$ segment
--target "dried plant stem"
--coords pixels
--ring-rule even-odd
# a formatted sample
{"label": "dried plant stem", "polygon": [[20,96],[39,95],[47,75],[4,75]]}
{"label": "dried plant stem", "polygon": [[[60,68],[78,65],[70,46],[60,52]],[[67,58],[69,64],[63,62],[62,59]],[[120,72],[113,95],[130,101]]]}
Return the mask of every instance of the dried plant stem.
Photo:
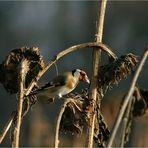
{"label": "dried plant stem", "polygon": [[[90,113],[92,114],[91,120],[92,122],[90,127],[88,131],[88,141],[87,146],[90,148],[94,147],[93,146],[94,129],[95,118],[94,107],[95,109],[95,104],[97,97],[97,78],[99,69],[100,59],[100,49],[98,48],[94,48],[93,51],[93,65],[92,76],[90,90],[89,98],[92,100],[93,100],[92,111],[94,113]],[[107,0],[101,0],[100,3],[100,11],[98,17],[96,31],[96,43],[101,43],[102,41],[103,30],[104,22],[105,13]]]}
{"label": "dried plant stem", "polygon": [[55,142],[54,147],[57,148],[58,148],[59,142],[59,134],[60,124],[62,117],[63,114],[68,103],[73,102],[73,99],[68,98],[67,100],[66,98],[66,100],[62,106],[59,113],[56,124],[56,130],[55,135],[55,139],[54,144]]}
{"label": "dried plant stem", "polygon": [[18,70],[20,71],[18,81],[19,79],[18,83],[19,81],[18,94],[18,100],[17,115],[16,124],[14,130],[14,134],[12,135],[14,135],[12,143],[12,147],[14,148],[18,148],[19,146],[19,141],[20,131],[22,116],[23,105],[24,89],[24,83],[25,75],[27,72],[26,66],[27,67],[28,67],[27,62],[28,64],[27,60],[23,59],[20,64],[20,66]]}
{"label": "dried plant stem", "polygon": [[120,147],[123,148],[125,143],[125,137],[126,131],[128,124],[130,116],[132,104],[133,100],[131,99],[128,104],[126,112],[123,119],[122,131],[120,132],[122,132],[121,135],[121,140]]}
{"label": "dried plant stem", "polygon": [[0,136],[0,145],[1,143],[5,137],[11,125],[16,114],[15,110],[14,112],[12,112],[10,117],[9,118],[9,119],[6,124]]}
{"label": "dried plant stem", "polygon": [[136,83],[141,71],[142,71],[142,69],[145,63],[148,56],[148,51],[145,51],[145,52],[136,71],[132,80],[131,84],[129,88],[129,90],[126,96],[122,106],[119,112],[118,113],[114,126],[112,131],[111,136],[109,140],[108,147],[111,147],[112,145],[116,134],[122,119],[128,103],[130,99],[132,94],[133,94]]}

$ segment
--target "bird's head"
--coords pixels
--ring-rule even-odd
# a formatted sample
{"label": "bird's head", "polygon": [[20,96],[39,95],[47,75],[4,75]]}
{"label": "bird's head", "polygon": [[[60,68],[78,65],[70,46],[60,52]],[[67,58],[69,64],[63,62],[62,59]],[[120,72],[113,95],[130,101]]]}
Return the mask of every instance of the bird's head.
{"label": "bird's head", "polygon": [[77,78],[78,78],[79,81],[83,81],[89,83],[90,83],[90,81],[85,71],[80,69],[74,69],[72,72],[73,76]]}

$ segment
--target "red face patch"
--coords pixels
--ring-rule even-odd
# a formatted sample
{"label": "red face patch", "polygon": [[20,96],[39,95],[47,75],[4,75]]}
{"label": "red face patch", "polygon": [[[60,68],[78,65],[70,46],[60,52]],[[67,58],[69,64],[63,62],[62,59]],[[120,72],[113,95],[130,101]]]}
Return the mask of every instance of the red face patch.
{"label": "red face patch", "polygon": [[82,70],[81,70],[80,74],[83,76],[87,75],[86,74],[86,72]]}
{"label": "red face patch", "polygon": [[82,70],[81,70],[79,79],[81,82],[84,78],[86,74],[86,72]]}

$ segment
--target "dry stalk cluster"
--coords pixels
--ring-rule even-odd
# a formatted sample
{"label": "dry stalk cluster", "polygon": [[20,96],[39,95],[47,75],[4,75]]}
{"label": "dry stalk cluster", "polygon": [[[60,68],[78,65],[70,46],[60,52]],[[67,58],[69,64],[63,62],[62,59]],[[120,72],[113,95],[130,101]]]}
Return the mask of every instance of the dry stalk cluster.
{"label": "dry stalk cluster", "polygon": [[[48,63],[46,67],[42,58],[39,52],[39,48],[34,47],[30,48],[23,47],[23,48],[12,50],[5,60],[0,65],[0,81],[9,93],[18,93],[18,106],[17,111],[14,112],[12,116],[0,137],[0,141],[3,140],[12,122],[16,120],[16,123],[14,133],[14,143],[12,143],[12,147],[19,147],[19,136],[22,117],[28,110],[29,103],[34,104],[34,99],[30,98],[28,99],[24,99],[24,96],[28,95],[34,87],[36,83],[47,70],[58,60],[68,54],[81,48],[94,48],[93,53],[93,65],[91,85],[89,91],[83,90],[81,94],[72,94],[68,97],[60,111],[56,127],[55,146],[57,148],[59,143],[59,130],[68,132],[81,134],[85,126],[88,130],[88,141],[87,146],[91,148],[93,145],[93,139],[97,143],[99,147],[105,147],[106,141],[108,140],[110,133],[106,123],[105,122],[103,116],[100,112],[101,99],[102,89],[104,92],[114,84],[118,84],[120,80],[121,80],[127,77],[136,65],[138,61],[136,56],[131,53],[117,58],[115,54],[105,45],[102,42],[103,31],[104,21],[106,6],[106,0],[101,0],[100,7],[100,11],[98,17],[96,31],[96,37],[95,42],[85,43],[73,46],[64,50],[59,53]],[[128,137],[133,117],[141,116],[145,115],[147,110],[148,100],[148,91],[140,89],[135,90],[134,94],[132,95],[137,79],[141,69],[147,57],[148,53],[146,53],[141,61],[140,65],[135,76],[132,81],[130,89],[126,96],[120,111],[114,128],[111,134],[109,144],[108,142],[108,147],[111,147],[120,123],[122,119],[125,119],[121,145],[124,146],[125,142],[128,141]],[[100,67],[100,62],[101,50],[106,52],[113,61],[106,65]],[[29,66],[28,70],[25,74],[26,77],[20,76],[21,71],[22,70],[18,68],[23,59],[27,60]],[[131,95],[134,98],[130,100]],[[24,79],[24,82],[19,82]]]}
{"label": "dry stalk cluster", "polygon": [[[148,111],[148,90],[139,88],[140,87],[136,86],[130,101],[128,104],[126,111],[123,118],[123,123],[122,127],[123,126],[121,145],[123,148],[124,144],[126,144],[129,140],[129,136],[131,132],[131,128],[133,119],[138,117],[139,118],[147,115]],[[121,103],[121,107],[123,102],[123,100]]]}
{"label": "dry stalk cluster", "polygon": [[147,59],[148,55],[148,51],[146,50],[143,55],[138,66],[136,71],[135,72],[131,83],[130,84],[129,90],[128,91],[124,98],[124,99],[122,103],[122,105],[117,115],[116,120],[114,124],[113,129],[111,133],[111,134],[107,147],[112,147],[116,135],[118,130],[121,123],[121,121],[125,121],[124,122],[123,128],[124,126],[122,137],[123,137],[122,140],[121,145],[123,148],[124,144],[124,137],[126,132],[125,131],[127,127],[128,124],[126,123],[130,120],[128,120],[129,116],[130,113],[131,115],[131,111],[132,105],[131,105],[134,99],[132,98],[136,98],[133,95],[137,81],[138,78]]}
{"label": "dry stalk cluster", "polygon": [[10,94],[17,93],[18,91],[18,83],[19,71],[16,70],[18,69],[20,62],[21,64],[22,59],[26,59],[30,64],[29,66],[29,70],[26,76],[25,87],[26,88],[28,87],[32,80],[36,78],[37,75],[45,66],[44,62],[41,55],[40,54],[39,49],[38,47],[26,48],[28,47],[23,47],[19,49],[16,49],[12,50],[2,63],[0,65],[0,72],[1,70],[0,77],[0,81],[3,85],[7,92],[12,93]]}
{"label": "dry stalk cluster", "polygon": [[[30,84],[38,78],[40,72],[42,76],[42,71],[46,71],[45,65],[42,57],[39,52],[39,48],[34,47],[30,48],[23,47],[23,48],[12,50],[0,66],[1,73],[0,76],[0,81],[9,93],[17,93],[19,86],[18,82],[19,80],[19,66],[23,59],[27,61],[28,65],[25,69],[26,73],[22,75],[25,75],[24,82],[24,88],[28,88]],[[70,94],[69,98],[73,100],[67,103],[60,123],[60,130],[66,132],[81,134],[84,128],[89,128],[91,124],[89,113],[93,102],[88,98],[89,94],[87,89],[84,89],[81,94]],[[131,54],[128,54],[119,58],[117,58],[115,54],[108,48],[102,44],[98,45],[107,51],[107,55],[112,57],[113,62],[107,65],[101,67],[98,85],[102,88],[111,86],[111,85],[119,82],[119,81],[127,76],[135,66],[138,61],[135,55]],[[94,140],[98,146],[104,147],[110,133],[106,123],[105,123],[104,119],[99,110],[99,105],[100,104],[96,103],[95,108],[96,117],[94,127]],[[36,103],[36,98],[33,96],[29,96],[29,98],[25,97],[23,101],[22,114],[22,118],[26,114],[31,106]],[[17,114],[15,111],[15,116],[13,120],[15,125],[17,119]],[[53,62],[48,65],[52,66]],[[18,71],[15,70],[18,69]]]}
{"label": "dry stalk cluster", "polygon": [[[31,106],[36,102],[36,98],[35,96],[29,97],[31,98],[24,97],[24,91],[36,77],[41,70],[45,67],[45,65],[39,51],[39,48],[35,47],[30,48],[24,47],[23,48],[17,49],[12,50],[2,63],[0,65],[0,72],[1,70],[0,77],[0,81],[3,85],[7,92],[12,93],[10,94],[17,93],[18,95],[18,104],[17,111],[15,110],[9,120],[5,126],[3,131],[1,135],[0,136],[0,143],[3,140],[7,132],[12,125],[13,122],[13,125],[14,131],[11,136],[12,146],[14,147],[18,147],[19,143],[19,136],[21,123],[23,118],[28,111]],[[36,85],[34,88],[37,87]]]}
{"label": "dry stalk cluster", "polygon": [[137,56],[133,55],[135,54],[130,53],[125,55],[124,55],[118,58],[112,62],[109,63],[109,64],[101,66],[100,71],[98,77],[98,82],[99,88],[103,88],[105,90],[109,88],[114,84],[118,84],[121,80],[127,77],[127,75],[131,73],[131,72],[135,67],[138,61]]}
{"label": "dry stalk cluster", "polygon": [[[76,50],[80,48],[95,47],[99,47],[114,59],[116,59],[116,55],[105,45],[101,43],[89,42],[91,43],[85,43],[77,45],[75,45],[62,51],[55,56],[57,58],[53,58],[54,60],[49,61],[49,62],[45,68],[45,66],[44,62],[41,55],[40,56],[39,48],[35,47],[29,48],[25,47],[18,49],[16,49],[12,50],[2,63],[0,65],[0,72],[1,70],[0,77],[0,81],[8,92],[12,94],[15,93],[21,94],[19,90],[20,90],[20,84],[22,84],[21,87],[23,92],[23,96],[25,96],[29,94],[32,89],[36,86],[36,81],[38,81],[45,72],[58,60],[67,54]],[[23,98],[22,111],[22,119],[28,111],[31,106],[36,102],[36,98],[33,96],[28,97],[30,98],[25,97],[24,99],[21,95],[21,98]],[[27,73],[23,74],[21,73],[22,78],[21,79],[23,78],[24,82],[20,81],[19,81],[21,69],[20,65],[24,59],[28,62],[27,66],[23,69]],[[15,124],[17,120],[17,111],[13,111],[16,113],[14,114],[13,115],[13,123]],[[4,134],[1,135],[1,141],[2,141],[6,134],[9,128],[5,127],[7,128],[4,128]],[[87,106],[89,106],[90,101],[87,101]],[[7,126],[10,125],[8,122]]]}

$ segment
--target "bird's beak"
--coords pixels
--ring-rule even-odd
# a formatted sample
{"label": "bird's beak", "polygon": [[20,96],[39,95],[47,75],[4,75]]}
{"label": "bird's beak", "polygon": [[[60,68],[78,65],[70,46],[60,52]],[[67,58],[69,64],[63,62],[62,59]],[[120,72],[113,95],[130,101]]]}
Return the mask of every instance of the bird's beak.
{"label": "bird's beak", "polygon": [[83,82],[85,82],[89,84],[90,84],[90,81],[88,77],[87,76],[86,74],[83,80],[85,81]]}

